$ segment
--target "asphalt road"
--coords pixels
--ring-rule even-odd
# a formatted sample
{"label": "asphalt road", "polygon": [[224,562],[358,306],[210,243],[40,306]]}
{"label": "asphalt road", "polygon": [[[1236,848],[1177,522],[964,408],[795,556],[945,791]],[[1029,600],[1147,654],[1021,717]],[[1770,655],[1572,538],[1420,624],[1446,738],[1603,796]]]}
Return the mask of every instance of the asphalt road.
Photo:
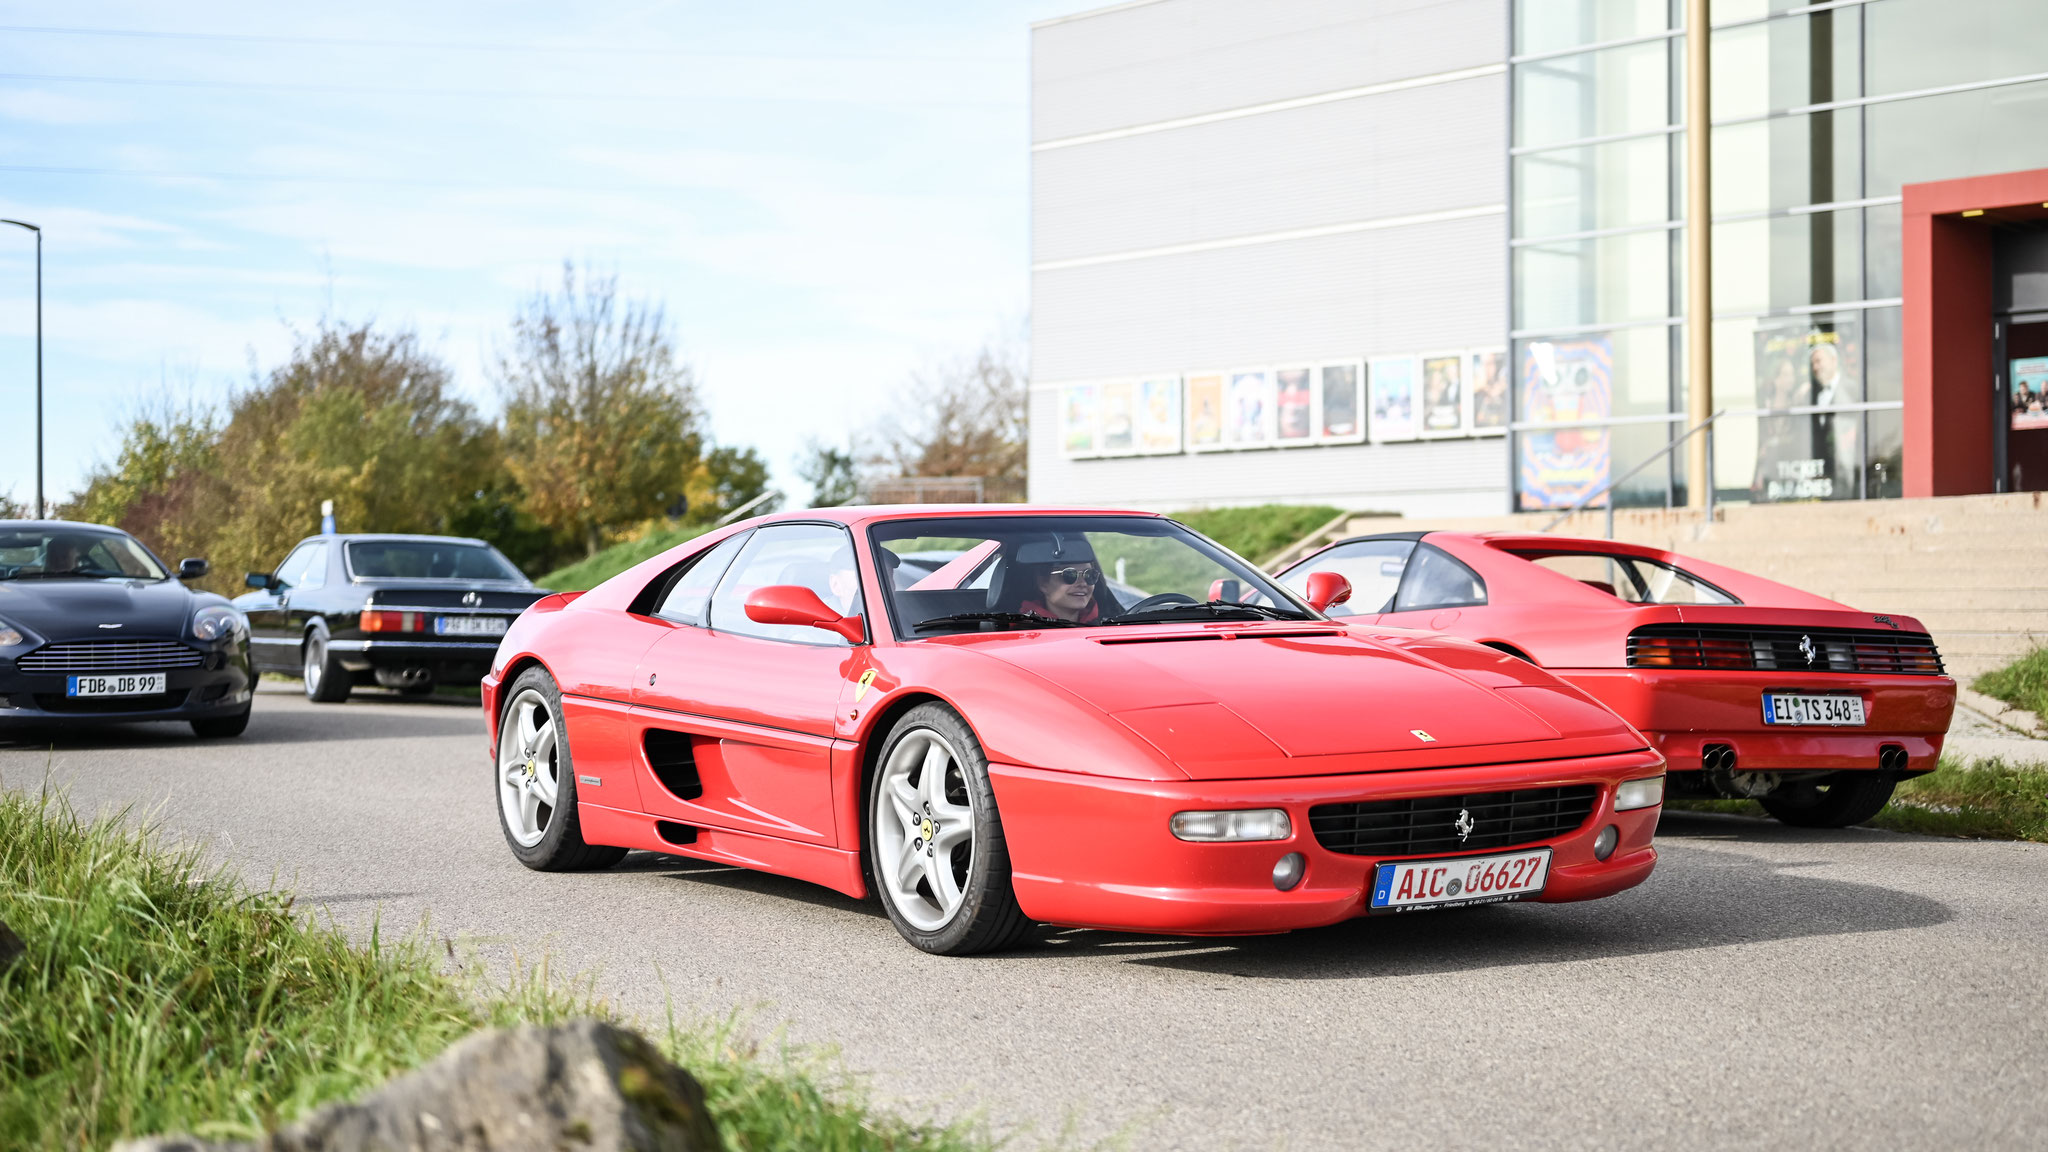
{"label": "asphalt road", "polygon": [[482,722],[473,705],[388,699],[316,707],[268,686],[243,739],[202,745],[182,727],[154,727],[36,746],[0,743],[0,785],[19,790],[57,781],[81,810],[139,804],[179,836],[201,838],[259,882],[275,874],[353,929],[418,922],[587,971],[630,1012],[658,1019],[666,983],[680,1009],[718,1015],[740,1008],[764,1031],[784,1023],[796,1041],[834,1045],[880,1096],[913,1115],[984,1115],[997,1129],[1090,1139],[1123,1132],[1135,1148],[2041,1148],[2048,1138],[2048,846],[1925,839],[1859,829],[1821,833],[1732,818],[1673,814],[1660,829],[1661,864],[1648,884],[1615,898],[1576,905],[1513,905],[1367,921],[1288,936],[1217,941],[1044,930],[1029,951],[966,961],[930,958],[904,944],[878,909],[795,881],[638,853],[609,873],[549,877],[524,871],[505,849],[494,817]]}

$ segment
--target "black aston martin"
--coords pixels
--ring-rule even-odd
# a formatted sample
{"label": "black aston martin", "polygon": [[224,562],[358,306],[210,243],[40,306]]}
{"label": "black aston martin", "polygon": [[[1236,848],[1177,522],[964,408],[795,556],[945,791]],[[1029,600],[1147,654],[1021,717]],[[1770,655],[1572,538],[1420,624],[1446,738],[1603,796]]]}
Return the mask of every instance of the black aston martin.
{"label": "black aston martin", "polygon": [[414,695],[431,692],[437,684],[474,684],[482,678],[509,623],[530,604],[547,595],[490,544],[478,539],[417,535],[332,534],[312,537],[300,542],[272,572],[248,572],[245,583],[256,591],[235,599],[249,620],[257,668],[303,677],[307,698],[317,702],[343,702],[357,683],[374,683]]}
{"label": "black aston martin", "polygon": [[111,527],[61,521],[0,520],[0,729],[141,721],[186,721],[201,738],[241,735],[249,721],[254,682],[247,625],[243,615],[221,596],[186,588],[181,582],[207,575],[205,559],[184,559],[174,572],[134,537]]}

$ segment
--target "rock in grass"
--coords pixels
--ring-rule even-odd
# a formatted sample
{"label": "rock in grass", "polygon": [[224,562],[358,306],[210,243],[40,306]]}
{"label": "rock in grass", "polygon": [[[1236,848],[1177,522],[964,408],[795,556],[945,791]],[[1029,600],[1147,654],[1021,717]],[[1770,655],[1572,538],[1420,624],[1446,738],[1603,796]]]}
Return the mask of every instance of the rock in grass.
{"label": "rock in grass", "polygon": [[26,952],[26,945],[4,922],[0,920],[0,971],[5,971],[16,960]]}
{"label": "rock in grass", "polygon": [[155,1137],[118,1144],[113,1152],[713,1152],[723,1147],[697,1082],[636,1034],[592,1019],[552,1027],[483,1031],[467,1037],[430,1064],[395,1079],[356,1102],[330,1105],[256,1143],[211,1144],[186,1137]]}

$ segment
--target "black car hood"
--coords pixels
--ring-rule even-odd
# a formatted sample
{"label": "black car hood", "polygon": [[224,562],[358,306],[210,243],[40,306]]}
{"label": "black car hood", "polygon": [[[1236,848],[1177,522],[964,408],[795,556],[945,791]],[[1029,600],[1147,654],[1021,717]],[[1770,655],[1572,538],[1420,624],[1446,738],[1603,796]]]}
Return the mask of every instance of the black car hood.
{"label": "black car hood", "polygon": [[201,605],[226,602],[210,594],[196,593],[174,580],[33,579],[0,581],[0,619],[25,629],[50,642],[91,637],[104,638],[130,637],[179,638],[185,636],[191,616]]}

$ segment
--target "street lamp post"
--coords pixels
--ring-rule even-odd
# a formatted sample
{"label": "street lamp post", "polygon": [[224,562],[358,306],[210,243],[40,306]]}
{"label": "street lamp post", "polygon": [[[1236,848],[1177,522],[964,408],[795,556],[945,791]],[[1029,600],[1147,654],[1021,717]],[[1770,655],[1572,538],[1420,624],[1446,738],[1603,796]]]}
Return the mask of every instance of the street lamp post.
{"label": "street lamp post", "polygon": [[36,245],[36,458],[35,515],[39,519],[45,515],[44,482],[42,293],[42,232],[39,226],[14,219],[0,219],[0,223],[21,227],[34,233]]}

